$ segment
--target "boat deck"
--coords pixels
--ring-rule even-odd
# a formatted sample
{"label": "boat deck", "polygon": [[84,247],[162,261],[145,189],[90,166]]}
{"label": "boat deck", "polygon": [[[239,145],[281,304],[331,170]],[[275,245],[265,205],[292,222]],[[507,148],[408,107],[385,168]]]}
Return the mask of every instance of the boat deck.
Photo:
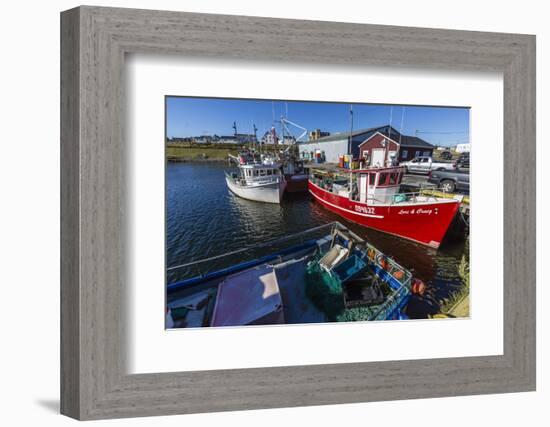
{"label": "boat deck", "polygon": [[283,302],[283,307],[285,319],[287,324],[309,323],[318,323],[327,321],[325,314],[316,307],[305,294],[304,280],[307,262],[311,258],[306,257],[296,260],[291,260],[281,264],[276,265],[275,270]]}
{"label": "boat deck", "polygon": [[[326,322],[326,316],[307,297],[305,293],[304,279],[307,262],[310,257],[306,256],[301,258],[287,261],[274,266],[275,273],[283,305],[285,324],[313,323]],[[204,322],[210,315],[209,311],[215,303],[217,287],[225,278],[220,278],[204,284],[201,290],[193,294],[174,299],[167,304],[172,310],[176,311],[182,307],[188,308],[185,314],[185,320],[179,321],[177,327],[196,327],[209,326]]]}

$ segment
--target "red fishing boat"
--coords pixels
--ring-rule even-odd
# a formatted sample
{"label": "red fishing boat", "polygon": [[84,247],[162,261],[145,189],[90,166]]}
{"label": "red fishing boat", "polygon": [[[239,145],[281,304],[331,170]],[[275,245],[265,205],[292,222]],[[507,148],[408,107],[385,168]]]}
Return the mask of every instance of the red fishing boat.
{"label": "red fishing boat", "polygon": [[439,247],[459,208],[460,200],[430,196],[420,193],[398,193],[404,171],[403,167],[383,167],[381,168],[371,168],[328,174],[317,171],[312,174],[308,182],[308,188],[315,200],[328,209],[352,222],[425,245],[435,248]]}

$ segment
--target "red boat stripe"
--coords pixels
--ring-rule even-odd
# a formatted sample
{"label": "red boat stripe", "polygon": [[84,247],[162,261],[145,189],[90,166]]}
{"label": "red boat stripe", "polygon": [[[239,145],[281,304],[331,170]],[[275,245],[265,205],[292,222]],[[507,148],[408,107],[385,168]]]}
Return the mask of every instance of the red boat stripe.
{"label": "red boat stripe", "polygon": [[366,214],[350,210],[331,203],[321,198],[315,194],[310,190],[310,193],[319,200],[323,203],[327,204],[338,209],[355,214],[361,216],[376,218],[384,218],[384,216],[382,215],[374,215]]}

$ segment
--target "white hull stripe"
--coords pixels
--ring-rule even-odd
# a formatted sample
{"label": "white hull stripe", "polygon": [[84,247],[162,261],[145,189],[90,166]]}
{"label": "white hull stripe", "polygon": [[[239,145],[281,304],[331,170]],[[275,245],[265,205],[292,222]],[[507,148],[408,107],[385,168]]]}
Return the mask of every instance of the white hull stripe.
{"label": "white hull stripe", "polygon": [[321,202],[329,205],[337,209],[361,216],[375,218],[384,218],[384,216],[382,215],[372,215],[350,210],[337,205],[331,203],[323,199],[317,195],[315,194],[310,190],[310,193]]}

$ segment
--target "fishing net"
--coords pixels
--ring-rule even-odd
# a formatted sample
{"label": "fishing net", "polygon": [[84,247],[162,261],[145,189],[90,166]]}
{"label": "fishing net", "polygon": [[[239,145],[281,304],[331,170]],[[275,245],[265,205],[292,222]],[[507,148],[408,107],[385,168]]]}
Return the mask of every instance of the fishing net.
{"label": "fishing net", "polygon": [[307,297],[322,311],[326,314],[330,321],[336,321],[337,316],[344,311],[344,306],[342,286],[339,280],[332,276],[321,268],[318,263],[319,257],[308,264],[305,277],[306,293]]}
{"label": "fishing net", "polygon": [[384,301],[379,304],[365,305],[346,308],[344,301],[344,294],[343,285],[340,280],[327,272],[320,267],[318,261],[320,257],[318,257],[309,263],[306,269],[305,279],[306,293],[307,297],[314,303],[316,307],[325,313],[329,321],[342,322],[378,320],[386,318],[396,307],[396,302],[385,299],[393,293],[389,286],[383,281],[379,282]]}

